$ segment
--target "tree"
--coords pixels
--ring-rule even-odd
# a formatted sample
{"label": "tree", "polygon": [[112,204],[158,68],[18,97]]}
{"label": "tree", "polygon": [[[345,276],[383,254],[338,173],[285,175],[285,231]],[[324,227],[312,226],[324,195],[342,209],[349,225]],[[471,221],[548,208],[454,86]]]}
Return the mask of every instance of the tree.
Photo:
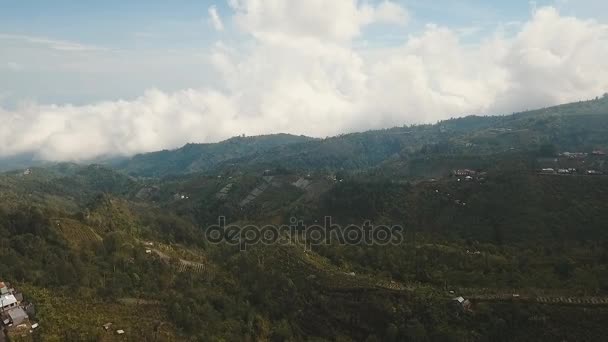
{"label": "tree", "polygon": [[557,149],[555,145],[550,143],[546,143],[546,144],[541,145],[539,149],[539,153],[541,156],[550,157],[555,156],[557,152]]}
{"label": "tree", "polygon": [[571,278],[573,274],[575,269],[575,265],[573,261],[568,258],[563,258],[555,265],[554,269],[555,273],[562,279],[567,279]]}
{"label": "tree", "polygon": [[423,324],[421,323],[416,319],[410,319],[407,323],[406,333],[409,341],[422,341],[426,339],[426,330]]}
{"label": "tree", "polygon": [[398,328],[395,324],[391,323],[387,326],[386,333],[385,332],[386,341],[397,341],[398,339],[399,330]]}

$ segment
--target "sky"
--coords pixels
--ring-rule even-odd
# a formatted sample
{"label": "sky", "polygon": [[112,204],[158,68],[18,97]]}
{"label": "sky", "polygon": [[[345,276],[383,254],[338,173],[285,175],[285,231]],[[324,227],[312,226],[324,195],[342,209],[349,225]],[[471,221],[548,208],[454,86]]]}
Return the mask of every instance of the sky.
{"label": "sky", "polygon": [[193,0],[167,1],[155,0],[55,1],[0,0],[0,158],[29,153],[43,160],[85,161],[100,157],[119,156],[179,147],[190,142],[215,142],[240,134],[253,135],[282,132],[322,137],[343,133],[436,121],[458,116],[502,114],[596,97],[608,91],[608,0],[481,1],[345,0]]}

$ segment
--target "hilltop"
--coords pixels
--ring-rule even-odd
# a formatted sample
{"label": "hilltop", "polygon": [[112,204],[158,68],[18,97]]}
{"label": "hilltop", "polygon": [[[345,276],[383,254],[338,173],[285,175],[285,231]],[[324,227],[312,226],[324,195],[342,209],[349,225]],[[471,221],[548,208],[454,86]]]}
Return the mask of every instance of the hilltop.
{"label": "hilltop", "polygon": [[214,172],[236,168],[262,171],[266,169],[279,168],[303,170],[360,170],[378,166],[384,163],[415,158],[422,153],[445,154],[464,156],[473,156],[493,154],[515,150],[524,151],[537,151],[544,145],[550,145],[557,150],[568,151],[603,149],[608,148],[608,138],[604,133],[608,127],[608,97],[508,115],[492,116],[470,116],[442,121],[432,125],[416,125],[348,134],[322,139],[277,135],[243,138],[235,138],[216,144],[188,145],[174,151],[165,151],[139,155],[115,167],[135,176],[161,176],[199,172]]}
{"label": "hilltop", "polygon": [[[161,178],[165,176],[224,170],[234,167],[262,170],[279,166],[292,169],[358,170],[377,166],[383,163],[415,157],[420,151],[466,155],[490,154],[515,149],[528,151],[537,149],[544,144],[552,144],[559,150],[586,150],[607,148],[608,140],[603,133],[608,125],[608,96],[596,99],[506,115],[469,116],[441,121],[435,124],[414,125],[346,134],[322,139],[286,134],[275,134],[247,137],[234,137],[218,143],[188,144],[178,149],[139,154],[135,156],[105,159],[101,158],[92,162],[104,164],[136,177]],[[34,154],[25,154],[0,159],[0,171],[35,166],[50,166],[54,163],[35,159]]]}
{"label": "hilltop", "polygon": [[278,146],[300,143],[315,140],[309,137],[284,134],[274,134],[252,137],[235,137],[218,143],[206,144],[188,144],[176,150],[169,150],[137,155],[130,159],[120,162],[116,162],[113,166],[129,174],[145,177],[154,177],[195,172],[208,170],[223,162],[240,158],[244,156],[262,153]]}

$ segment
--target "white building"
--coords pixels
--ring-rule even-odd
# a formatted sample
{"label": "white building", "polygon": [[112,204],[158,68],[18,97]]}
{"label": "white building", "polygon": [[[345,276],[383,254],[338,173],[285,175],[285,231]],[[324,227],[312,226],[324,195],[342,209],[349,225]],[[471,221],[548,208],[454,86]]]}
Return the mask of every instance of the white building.
{"label": "white building", "polygon": [[18,303],[17,300],[13,294],[5,294],[1,296],[0,297],[0,305],[1,311],[3,311],[16,307]]}

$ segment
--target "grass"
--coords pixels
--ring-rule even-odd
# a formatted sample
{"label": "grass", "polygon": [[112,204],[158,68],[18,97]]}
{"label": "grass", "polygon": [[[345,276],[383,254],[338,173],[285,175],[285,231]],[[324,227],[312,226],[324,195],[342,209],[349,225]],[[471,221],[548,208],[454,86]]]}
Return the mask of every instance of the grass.
{"label": "grass", "polygon": [[[152,302],[144,304],[139,304],[127,302],[104,302],[92,297],[65,292],[54,292],[48,289],[22,284],[21,288],[29,299],[36,305],[36,318],[40,324],[38,332],[43,341],[64,341],[69,340],[90,341],[183,341],[183,337],[178,336],[174,326],[166,321],[167,314],[163,307]],[[109,331],[105,331],[102,325],[109,322],[113,323]],[[119,335],[115,332],[119,329],[125,330],[125,335]]]}

